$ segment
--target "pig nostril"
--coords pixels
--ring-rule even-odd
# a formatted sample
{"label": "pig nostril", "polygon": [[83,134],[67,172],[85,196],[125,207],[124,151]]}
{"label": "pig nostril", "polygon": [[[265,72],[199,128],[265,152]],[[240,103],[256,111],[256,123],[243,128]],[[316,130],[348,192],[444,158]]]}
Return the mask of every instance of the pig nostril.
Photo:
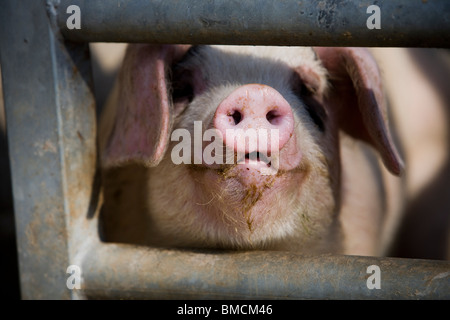
{"label": "pig nostril", "polygon": [[235,126],[236,125],[241,122],[242,118],[242,115],[239,111],[235,110],[229,115],[233,118],[234,122]]}
{"label": "pig nostril", "polygon": [[269,123],[273,125],[276,125],[278,123],[278,119],[279,117],[277,113],[276,112],[272,110],[273,111],[269,111],[266,115],[266,118]]}

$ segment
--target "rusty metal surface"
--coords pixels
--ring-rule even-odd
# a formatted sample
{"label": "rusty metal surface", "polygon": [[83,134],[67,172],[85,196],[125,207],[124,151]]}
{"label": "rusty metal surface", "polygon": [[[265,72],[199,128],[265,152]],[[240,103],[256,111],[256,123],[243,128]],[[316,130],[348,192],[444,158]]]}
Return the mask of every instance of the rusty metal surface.
{"label": "rusty metal surface", "polygon": [[95,140],[95,107],[91,89],[89,55],[86,44],[75,46],[63,41],[47,14],[45,1],[26,0],[22,1],[3,1],[0,13],[0,51],[11,167],[22,299],[67,299],[72,297],[72,293],[66,286],[67,275],[66,270],[77,254],[77,247],[83,237],[89,212],[95,210],[95,200],[93,186],[96,159]]}
{"label": "rusty metal surface", "polygon": [[[370,1],[348,0],[248,0],[244,1],[216,0],[193,1],[165,0],[48,0],[57,4],[57,14],[58,24],[65,38],[76,41],[130,42],[209,44],[226,44],[330,46],[429,47],[450,47],[450,2],[446,0],[386,0]],[[81,28],[69,30],[66,25],[68,17],[67,8],[71,5],[79,5],[81,16]],[[367,22],[373,11],[367,12],[367,8],[374,3],[380,8],[380,29],[368,29]]]}
{"label": "rusty metal surface", "polygon": [[[294,253],[253,251],[249,252],[187,251],[153,249],[112,244],[92,248],[82,265],[84,273],[84,293],[87,298],[126,299],[450,299],[450,262],[422,260],[329,255],[313,256],[302,256]],[[381,289],[369,289],[366,284],[370,275],[366,269],[373,264],[380,267]]]}

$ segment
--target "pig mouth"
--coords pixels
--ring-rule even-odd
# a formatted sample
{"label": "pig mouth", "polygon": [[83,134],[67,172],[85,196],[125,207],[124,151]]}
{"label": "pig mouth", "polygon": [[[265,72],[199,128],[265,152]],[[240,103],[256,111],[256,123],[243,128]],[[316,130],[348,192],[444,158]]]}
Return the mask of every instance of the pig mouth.
{"label": "pig mouth", "polygon": [[245,164],[253,163],[261,165],[266,165],[267,167],[271,167],[271,161],[265,153],[255,151],[250,153],[246,153],[243,158],[239,159],[238,158],[238,164],[247,163]]}
{"label": "pig mouth", "polygon": [[233,164],[225,165],[216,168],[206,167],[205,175],[202,180],[208,182],[207,195],[202,203],[214,204],[214,209],[207,215],[220,213],[221,219],[224,219],[224,228],[230,231],[234,235],[245,237],[259,232],[264,229],[267,224],[279,215],[278,210],[274,209],[279,205],[277,201],[278,197],[277,195],[280,190],[284,190],[284,185],[289,176],[285,170],[281,169],[277,170],[274,174],[264,174],[264,170],[272,167],[276,167],[276,158],[269,158],[274,153],[269,153],[258,151],[253,151],[238,155],[235,152],[235,160]]}
{"label": "pig mouth", "polygon": [[240,178],[245,186],[249,183],[244,182],[250,178],[251,178],[253,184],[258,184],[260,179],[266,180],[267,175],[279,176],[283,170],[276,170],[273,166],[272,160],[278,161],[275,159],[271,159],[269,155],[263,152],[257,151],[248,152],[241,156],[235,154],[234,163],[227,165],[221,165],[217,167],[208,167],[218,172],[220,176],[226,179],[231,178]]}

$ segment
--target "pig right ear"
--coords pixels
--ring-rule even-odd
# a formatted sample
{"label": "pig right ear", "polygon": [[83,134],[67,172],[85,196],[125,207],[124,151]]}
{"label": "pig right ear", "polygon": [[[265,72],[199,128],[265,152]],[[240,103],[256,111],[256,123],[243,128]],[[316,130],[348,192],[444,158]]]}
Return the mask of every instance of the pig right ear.
{"label": "pig right ear", "polygon": [[380,154],[384,164],[389,171],[397,176],[403,172],[403,163],[393,142],[388,125],[386,101],[384,95],[379,71],[375,60],[365,48],[340,48],[318,47],[314,49],[328,71],[331,85],[330,91],[326,99],[328,104],[337,111],[338,122],[341,129],[353,137],[364,141],[372,145]]}
{"label": "pig right ear", "polygon": [[172,45],[162,45],[132,44],[128,46],[118,78],[117,89],[117,100],[112,102],[117,106],[112,128],[103,151],[102,163],[106,167],[119,166],[131,162],[141,163],[147,166],[156,166],[162,159],[166,150],[168,143],[173,121],[173,106],[168,96],[167,79],[167,74],[171,66],[183,57],[188,50],[190,46]]}

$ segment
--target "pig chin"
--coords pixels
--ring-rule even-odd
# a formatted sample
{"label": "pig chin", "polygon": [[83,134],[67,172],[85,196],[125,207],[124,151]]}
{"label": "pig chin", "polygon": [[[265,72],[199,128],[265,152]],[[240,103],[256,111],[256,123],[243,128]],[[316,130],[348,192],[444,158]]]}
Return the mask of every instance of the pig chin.
{"label": "pig chin", "polygon": [[280,167],[277,171],[268,163],[259,159],[247,159],[241,163],[232,165],[212,166],[190,166],[191,173],[195,181],[200,182],[201,188],[197,194],[197,199],[200,204],[196,209],[199,217],[207,230],[216,230],[209,233],[209,237],[215,239],[218,245],[245,248],[260,247],[268,244],[267,239],[275,240],[283,238],[294,232],[290,226],[294,225],[293,205],[298,197],[305,174],[300,165],[301,153],[295,153],[296,159],[292,159],[292,152],[290,152],[290,162],[282,161],[286,156],[286,152],[280,152]]}
{"label": "pig chin", "polygon": [[187,247],[253,249],[273,248],[279,246],[299,244],[307,249],[323,235],[332,221],[330,215],[323,212],[332,212],[334,207],[328,177],[319,173],[323,171],[309,165],[310,159],[303,159],[297,166],[287,169],[280,159],[280,167],[277,174],[266,176],[247,170],[248,166],[235,164],[218,168],[202,165],[175,165],[167,159],[157,167],[150,170],[148,206],[151,213],[150,224],[149,243]]}
{"label": "pig chin", "polygon": [[[300,148],[290,148],[289,144],[280,151],[279,168],[275,175],[260,175],[261,169],[268,167],[263,163],[251,163],[224,165],[188,164],[174,165],[168,156],[155,168],[150,170],[148,206],[151,212],[151,238],[149,242],[153,244],[163,243],[183,247],[195,247],[249,249],[273,248],[282,245],[305,245],[318,240],[324,233],[331,222],[331,216],[323,212],[333,212],[333,203],[329,188],[329,176],[321,173],[327,171],[319,165],[312,166],[311,153],[300,154]],[[291,139],[292,146],[296,146],[295,140]]]}
{"label": "pig chin", "polygon": [[269,238],[273,241],[287,236],[293,231],[285,226],[293,224],[292,205],[297,197],[304,174],[301,170],[279,171],[274,175],[261,175],[260,170],[264,167],[259,164],[251,163],[245,163],[218,169],[207,169],[202,172],[195,170],[194,175],[203,182],[205,187],[202,192],[200,197],[204,199],[204,206],[200,210],[203,223],[217,233],[211,237],[216,238],[218,245],[248,248],[264,246]]}

